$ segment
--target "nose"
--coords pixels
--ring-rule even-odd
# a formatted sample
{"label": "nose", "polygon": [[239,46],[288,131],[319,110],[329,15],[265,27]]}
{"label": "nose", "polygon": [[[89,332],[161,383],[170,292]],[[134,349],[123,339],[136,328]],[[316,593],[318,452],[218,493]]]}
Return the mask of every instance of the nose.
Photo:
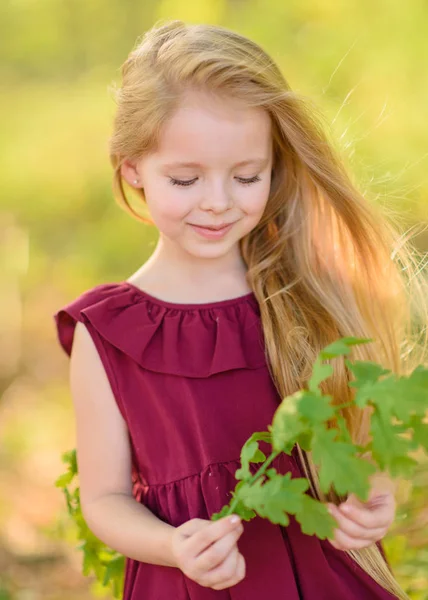
{"label": "nose", "polygon": [[222,213],[232,206],[233,202],[230,192],[227,187],[223,182],[219,182],[219,183],[206,186],[203,191],[203,198],[200,204],[202,210],[211,211],[215,213]]}

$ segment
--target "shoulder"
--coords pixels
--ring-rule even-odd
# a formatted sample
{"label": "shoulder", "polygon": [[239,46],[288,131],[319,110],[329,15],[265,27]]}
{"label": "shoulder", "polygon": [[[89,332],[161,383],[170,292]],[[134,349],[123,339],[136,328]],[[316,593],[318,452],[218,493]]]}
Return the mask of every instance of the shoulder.
{"label": "shoulder", "polygon": [[87,327],[83,322],[77,321],[74,327],[73,343],[70,352],[71,363],[75,363],[78,362],[82,368],[89,364],[93,365],[95,363],[99,361],[99,354],[94,340]]}
{"label": "shoulder", "polygon": [[117,373],[114,368],[108,351],[100,335],[89,322],[76,321],[73,326],[72,343],[69,348],[70,361],[69,368],[69,379],[73,400],[77,409],[80,405],[82,410],[87,411],[89,403],[96,409],[108,410],[117,418],[120,414],[125,420],[125,409],[117,381]]}
{"label": "shoulder", "polygon": [[73,345],[70,354],[70,383],[75,398],[90,397],[94,399],[109,396],[113,399],[109,378],[98,349],[93,337],[83,322],[77,322],[75,328]]}

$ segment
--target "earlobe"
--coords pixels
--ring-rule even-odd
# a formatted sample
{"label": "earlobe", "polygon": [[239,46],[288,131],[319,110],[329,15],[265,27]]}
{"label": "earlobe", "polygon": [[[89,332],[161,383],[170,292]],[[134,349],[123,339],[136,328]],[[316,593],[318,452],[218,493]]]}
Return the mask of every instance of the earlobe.
{"label": "earlobe", "polygon": [[132,163],[125,159],[121,166],[121,175],[127,182],[129,184],[136,187],[140,187],[140,180],[138,172],[136,168]]}

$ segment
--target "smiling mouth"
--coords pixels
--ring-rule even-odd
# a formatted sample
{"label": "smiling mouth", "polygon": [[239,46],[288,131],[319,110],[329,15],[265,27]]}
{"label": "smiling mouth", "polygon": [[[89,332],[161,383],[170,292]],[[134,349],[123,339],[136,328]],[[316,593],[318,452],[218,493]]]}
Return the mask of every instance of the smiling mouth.
{"label": "smiling mouth", "polygon": [[193,225],[193,226],[211,230],[216,231],[223,229],[233,224],[234,223],[227,223],[219,226],[213,227],[215,226],[206,226],[204,225],[190,224]]}

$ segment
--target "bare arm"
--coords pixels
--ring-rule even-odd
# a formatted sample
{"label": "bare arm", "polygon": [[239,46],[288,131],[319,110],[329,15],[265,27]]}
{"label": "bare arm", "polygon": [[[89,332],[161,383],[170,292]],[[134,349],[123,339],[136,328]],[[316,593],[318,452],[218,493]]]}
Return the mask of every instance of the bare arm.
{"label": "bare arm", "polygon": [[70,363],[70,387],[76,418],[77,455],[82,513],[92,532],[107,545],[124,555],[142,562],[167,566],[176,566],[171,549],[171,537],[175,528],[159,519],[145,506],[137,502],[132,495],[131,466],[131,453],[127,427],[117,405],[102,363],[93,341],[86,327],[78,321],[75,331]]}
{"label": "bare arm", "polygon": [[170,537],[173,527],[165,523],[158,518],[146,507],[127,494],[107,494],[87,505],[84,514],[87,523],[95,535],[110,547],[124,555],[142,562],[166,566],[177,567],[171,553]]}

